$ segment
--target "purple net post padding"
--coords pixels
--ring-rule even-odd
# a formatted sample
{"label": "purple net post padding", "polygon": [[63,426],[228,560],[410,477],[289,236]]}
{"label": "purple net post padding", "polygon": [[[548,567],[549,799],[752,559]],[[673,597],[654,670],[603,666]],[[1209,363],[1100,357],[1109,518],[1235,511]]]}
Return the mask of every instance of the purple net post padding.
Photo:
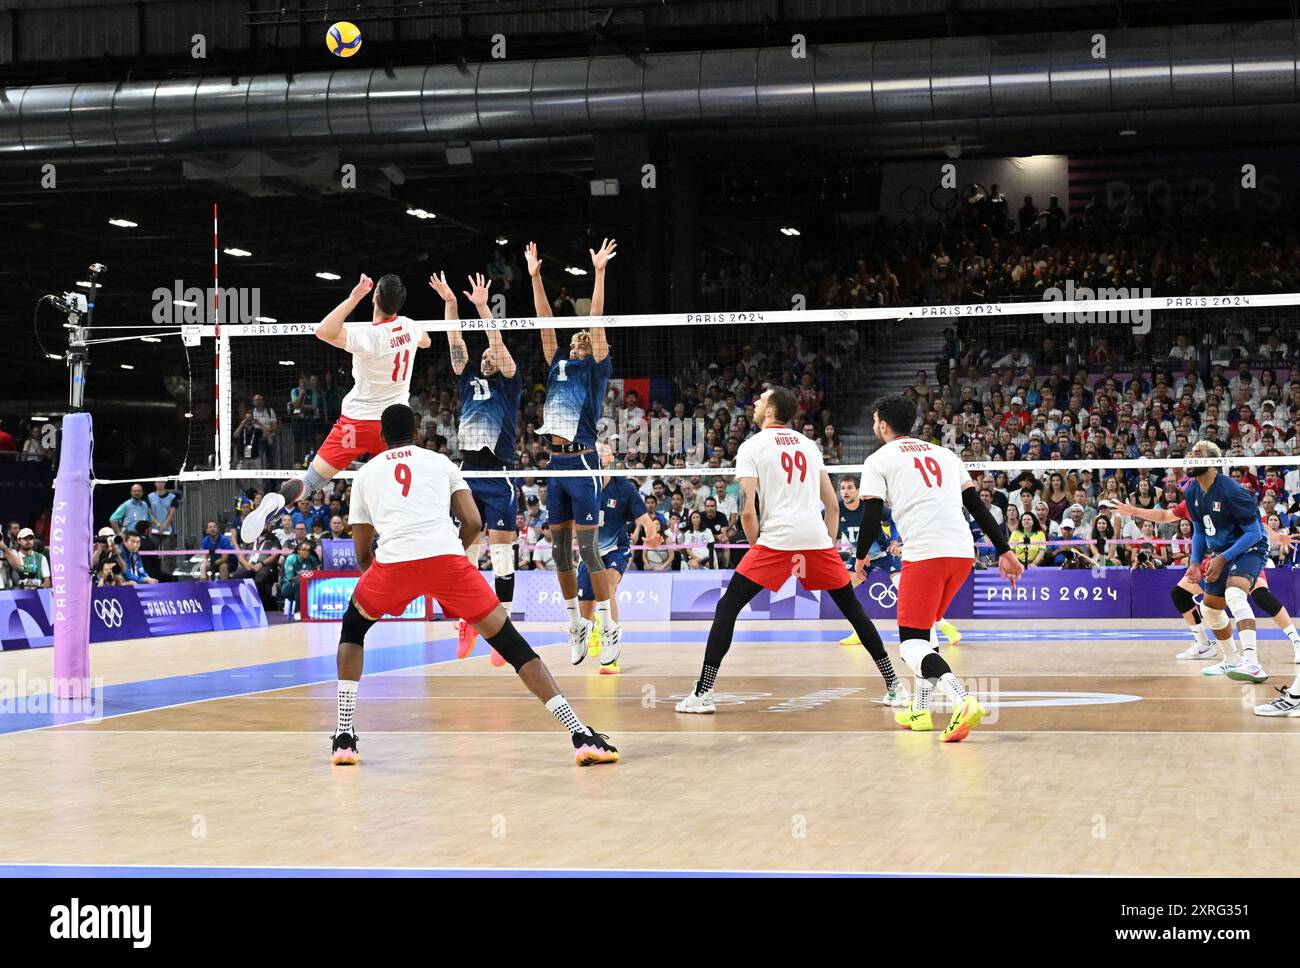
{"label": "purple net post padding", "polygon": [[91,607],[92,493],[91,477],[93,442],[92,419],[90,413],[73,413],[63,417],[59,466],[56,478],[50,537],[54,639],[54,691],[58,698],[78,699],[87,697],[90,691],[88,651]]}

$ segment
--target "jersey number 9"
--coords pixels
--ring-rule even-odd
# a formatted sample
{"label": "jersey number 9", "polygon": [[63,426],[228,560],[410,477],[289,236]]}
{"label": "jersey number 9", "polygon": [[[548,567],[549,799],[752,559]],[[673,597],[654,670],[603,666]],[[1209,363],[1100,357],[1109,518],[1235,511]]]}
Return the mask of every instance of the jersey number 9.
{"label": "jersey number 9", "polygon": [[798,469],[801,484],[806,478],[808,466],[806,457],[803,452],[797,451],[792,454],[787,451],[783,451],[780,458],[782,469],[786,472],[788,485],[793,482],[794,471]]}
{"label": "jersey number 9", "polygon": [[409,466],[404,463],[398,463],[394,469],[395,478],[402,488],[402,496],[408,498],[412,479],[412,474]]}

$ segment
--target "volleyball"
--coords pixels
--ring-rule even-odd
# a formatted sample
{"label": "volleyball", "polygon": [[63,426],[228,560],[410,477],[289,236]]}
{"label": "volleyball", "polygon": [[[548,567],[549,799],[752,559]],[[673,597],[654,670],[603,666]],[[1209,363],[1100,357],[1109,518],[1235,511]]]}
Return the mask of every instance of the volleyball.
{"label": "volleyball", "polygon": [[337,22],[330,27],[327,33],[326,40],[327,47],[332,54],[339,57],[351,57],[361,48],[362,36],[358,27],[350,22]]}

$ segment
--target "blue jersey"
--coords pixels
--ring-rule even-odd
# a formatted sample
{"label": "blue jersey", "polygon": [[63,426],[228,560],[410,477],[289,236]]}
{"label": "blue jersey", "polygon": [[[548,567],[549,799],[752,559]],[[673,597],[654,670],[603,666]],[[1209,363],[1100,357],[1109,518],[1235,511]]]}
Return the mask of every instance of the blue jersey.
{"label": "blue jersey", "polygon": [[477,451],[489,451],[503,465],[513,467],[515,462],[517,424],[522,392],[522,378],[517,369],[513,377],[507,378],[499,371],[489,378],[482,375],[477,363],[469,362],[459,376],[459,390],[461,401],[461,413],[459,435],[460,450],[467,455]]}
{"label": "blue jersey", "polygon": [[1260,513],[1254,493],[1221,472],[1206,491],[1195,478],[1185,489],[1184,497],[1194,529],[1193,560],[1202,560],[1205,548],[1232,561],[1247,551],[1255,550],[1267,554],[1267,537],[1260,522]]}
{"label": "blue jersey", "polygon": [[612,358],[608,356],[598,363],[591,354],[581,359],[571,359],[566,349],[560,349],[552,360],[548,376],[543,425],[538,432],[558,436],[588,448],[595,448],[597,436],[597,422],[612,369]]}
{"label": "blue jersey", "polygon": [[601,523],[599,532],[598,547],[602,555],[614,550],[627,550],[630,546],[630,529],[637,519],[648,512],[644,499],[630,479],[625,477],[612,477],[602,490],[600,496]]}
{"label": "blue jersey", "polygon": [[852,547],[856,548],[859,533],[864,515],[864,507],[860,500],[856,509],[849,510],[842,500],[839,504],[840,519],[839,524],[839,536],[847,541]]}

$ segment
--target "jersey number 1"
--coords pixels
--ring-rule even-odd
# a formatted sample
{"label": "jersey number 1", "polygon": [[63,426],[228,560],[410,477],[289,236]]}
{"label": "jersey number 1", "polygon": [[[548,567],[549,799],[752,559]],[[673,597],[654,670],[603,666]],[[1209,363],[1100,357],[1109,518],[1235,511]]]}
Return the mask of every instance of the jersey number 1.
{"label": "jersey number 1", "polygon": [[398,463],[394,469],[395,478],[402,488],[402,496],[408,498],[412,479],[412,475],[409,466],[404,463]]}
{"label": "jersey number 1", "polygon": [[391,378],[393,382],[398,382],[400,369],[400,379],[405,380],[409,368],[410,350],[408,349],[395,354],[393,371]]}
{"label": "jersey number 1", "polygon": [[[920,473],[927,488],[942,486],[942,476],[940,466],[934,457],[926,457],[923,465],[921,458],[917,457],[914,461],[914,465]],[[931,482],[931,474],[934,478],[934,483]]]}

